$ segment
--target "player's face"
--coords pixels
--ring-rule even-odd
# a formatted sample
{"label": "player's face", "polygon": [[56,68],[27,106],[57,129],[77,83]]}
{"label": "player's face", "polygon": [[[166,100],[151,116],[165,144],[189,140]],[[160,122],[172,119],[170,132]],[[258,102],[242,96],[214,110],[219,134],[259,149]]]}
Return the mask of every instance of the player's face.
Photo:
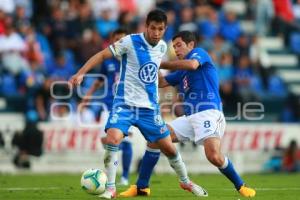
{"label": "player's face", "polygon": [[193,48],[193,42],[191,42],[187,44],[183,41],[181,37],[177,37],[176,39],[172,41],[173,47],[175,51],[176,55],[178,59],[184,59],[184,58]]}
{"label": "player's face", "polygon": [[146,26],[146,38],[149,43],[153,45],[156,45],[162,38],[165,32],[166,28],[166,24],[163,22],[158,22],[152,21],[147,25]]}
{"label": "player's face", "polygon": [[118,34],[115,34],[112,38],[112,43],[114,43],[121,39],[122,38],[126,36],[126,34],[122,33]]}

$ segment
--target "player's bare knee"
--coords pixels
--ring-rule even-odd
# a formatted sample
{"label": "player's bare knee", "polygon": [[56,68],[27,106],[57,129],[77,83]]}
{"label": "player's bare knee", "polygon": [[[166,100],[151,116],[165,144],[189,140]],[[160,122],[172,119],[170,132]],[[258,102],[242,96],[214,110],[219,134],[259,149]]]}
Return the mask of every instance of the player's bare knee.
{"label": "player's bare knee", "polygon": [[108,129],[106,138],[105,140],[106,144],[114,145],[116,146],[120,144],[124,136],[124,135],[120,130],[116,129]]}
{"label": "player's bare knee", "polygon": [[106,145],[107,144],[114,145],[116,146],[120,144],[121,140],[120,138],[112,135],[108,135],[105,140]]}

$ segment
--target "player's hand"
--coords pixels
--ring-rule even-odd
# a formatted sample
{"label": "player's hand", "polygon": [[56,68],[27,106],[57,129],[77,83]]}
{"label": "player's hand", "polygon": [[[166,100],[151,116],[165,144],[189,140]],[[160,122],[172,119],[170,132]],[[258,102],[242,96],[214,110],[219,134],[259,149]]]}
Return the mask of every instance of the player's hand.
{"label": "player's hand", "polygon": [[84,75],[80,74],[76,74],[74,75],[70,78],[69,82],[72,86],[76,86],[80,85],[83,80]]}

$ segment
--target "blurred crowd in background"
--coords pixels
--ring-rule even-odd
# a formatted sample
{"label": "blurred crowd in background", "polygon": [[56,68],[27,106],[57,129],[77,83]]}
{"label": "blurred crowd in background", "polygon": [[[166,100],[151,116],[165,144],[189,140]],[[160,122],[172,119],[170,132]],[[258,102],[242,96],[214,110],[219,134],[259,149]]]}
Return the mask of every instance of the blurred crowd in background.
{"label": "blurred crowd in background", "polygon": [[[83,0],[1,0],[0,7],[0,96],[6,100],[6,106],[1,111],[10,111],[23,112],[30,121],[44,121],[49,120],[50,107],[52,102],[71,102],[75,109],[80,100],[77,96],[63,100],[54,99],[50,94],[51,84],[56,81],[67,81],[91,56],[109,45],[110,33],[120,27],[125,27],[131,33],[144,31],[144,21],[148,11],[156,7],[160,8],[166,11],[168,18],[168,24],[164,39],[167,43],[171,42],[172,37],[177,31],[188,30],[195,32],[199,38],[199,46],[207,50],[213,58],[219,73],[221,95],[223,100],[225,114],[237,112],[237,104],[251,101],[266,102],[279,101],[283,106],[273,120],[285,122],[300,122],[300,107],[298,98],[290,94],[285,84],[277,74],[258,44],[258,38],[266,36],[279,36],[283,38],[288,50],[300,56],[300,0],[252,0],[246,1],[246,13],[242,16],[237,16],[235,12],[225,7],[226,0]],[[240,23],[241,17],[254,22],[255,26],[255,34],[249,34],[243,30]],[[92,106],[83,111],[83,118],[97,120],[99,109]],[[55,96],[69,96],[67,85],[58,85],[55,89]],[[82,92],[88,89],[94,78],[86,78],[81,88]],[[56,111],[58,115],[63,115],[69,109],[73,109],[66,106],[60,106]],[[165,59],[176,59],[171,47],[169,52]],[[92,72],[97,74],[97,68]]]}

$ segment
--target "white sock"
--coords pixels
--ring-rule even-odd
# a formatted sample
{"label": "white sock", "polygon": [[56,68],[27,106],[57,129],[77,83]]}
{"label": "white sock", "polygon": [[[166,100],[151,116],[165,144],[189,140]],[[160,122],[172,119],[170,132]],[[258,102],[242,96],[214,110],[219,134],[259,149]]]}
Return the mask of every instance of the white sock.
{"label": "white sock", "polygon": [[168,157],[168,158],[170,165],[174,170],[179,178],[181,182],[185,183],[189,183],[190,181],[188,176],[187,173],[186,167],[182,159],[180,154],[177,152],[176,156],[172,157]]}
{"label": "white sock", "polygon": [[222,166],[221,165],[220,169],[225,169],[228,165],[229,162],[227,157],[224,157],[224,162]]}
{"label": "white sock", "polygon": [[104,162],[106,170],[107,178],[108,178],[106,186],[108,188],[116,189],[115,182],[116,176],[118,164],[118,154],[119,148],[118,146],[110,145],[106,145],[106,150],[104,158]]}

